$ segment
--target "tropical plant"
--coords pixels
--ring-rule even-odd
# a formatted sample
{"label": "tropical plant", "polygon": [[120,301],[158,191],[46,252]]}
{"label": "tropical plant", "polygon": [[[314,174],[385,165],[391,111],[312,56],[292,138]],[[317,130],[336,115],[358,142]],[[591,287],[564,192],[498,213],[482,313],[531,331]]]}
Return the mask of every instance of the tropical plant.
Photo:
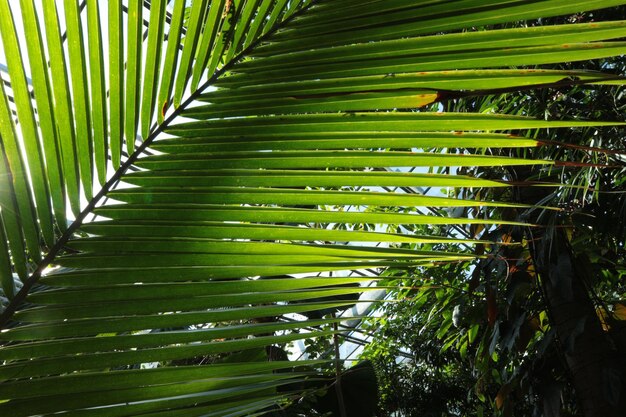
{"label": "tropical plant", "polygon": [[[68,412],[73,415],[216,416],[257,415],[300,398],[315,375],[316,362],[295,362],[229,354],[329,333],[314,327],[338,321],[332,318],[286,321],[274,319],[283,315],[333,309],[355,303],[351,295],[367,289],[346,286],[364,279],[342,277],[338,271],[394,267],[401,268],[473,258],[475,253],[420,249],[419,243],[454,243],[458,238],[359,230],[361,224],[489,224],[503,220],[420,215],[415,207],[528,207],[518,203],[391,192],[386,187],[507,187],[506,182],[449,174],[436,175],[392,170],[388,168],[425,167],[549,165],[555,161],[465,154],[463,148],[536,147],[542,142],[517,135],[520,130],[611,124],[597,121],[549,121],[521,116],[414,111],[418,107],[449,98],[555,85],[621,83],[620,76],[589,71],[507,69],[512,66],[536,65],[619,55],[625,51],[626,22],[615,21],[482,31],[484,25],[566,14],[624,4],[615,0],[341,0],[199,0],[151,1],[148,8],[140,1],[63,1],[63,18],[55,1],[0,0],[0,32],[8,69],[0,100],[0,216],[0,274],[7,303],[1,317],[0,413],[17,416]],[[185,365],[189,359],[219,354],[227,356],[208,364]],[[402,242],[417,245],[409,250],[393,247]],[[403,213],[383,210],[391,205],[404,207]],[[20,42],[19,21],[28,35]],[[374,249],[368,242],[386,243]],[[348,224],[342,231],[331,226]]]}
{"label": "tropical plant", "polygon": [[[577,349],[585,352],[583,357],[592,357],[607,361],[605,375],[625,373],[624,364],[618,359],[626,353],[624,308],[626,297],[623,276],[626,257],[623,221],[625,208],[623,146],[624,126],[605,126],[545,132],[527,131],[526,136],[567,143],[567,147],[553,148],[490,150],[502,156],[523,152],[529,157],[581,161],[588,165],[577,169],[545,167],[529,170],[512,167],[477,167],[464,169],[466,174],[492,179],[509,178],[519,183],[559,178],[567,186],[522,190],[516,198],[565,207],[561,212],[538,211],[530,218],[542,228],[503,227],[486,229],[468,225],[454,230],[457,234],[488,239],[519,240],[522,245],[491,245],[490,258],[429,268],[418,274],[397,271],[397,284],[416,288],[409,291],[399,289],[408,300],[380,307],[386,313],[380,321],[369,324],[376,335],[362,356],[374,360],[381,376],[381,415],[389,415],[399,409],[402,415],[480,415],[479,410],[487,415],[583,416],[582,401],[576,401],[576,392],[594,390],[597,398],[621,388],[610,378],[592,382],[587,373],[582,379],[581,366],[570,365]],[[443,104],[446,111],[509,112],[537,117],[623,119],[624,90],[601,86],[569,86],[491,96],[454,99]],[[543,234],[556,236],[561,228],[567,230],[568,253],[554,257],[564,273],[569,258],[574,259],[580,272],[571,283],[562,278],[557,281],[557,292],[564,294],[581,282],[585,289],[575,307],[577,311],[591,310],[582,324],[579,317],[572,318],[579,328],[579,335],[563,337],[562,325],[553,318],[567,310],[555,302],[550,289],[543,289],[552,279],[547,271],[536,272],[545,254],[536,249],[543,245],[537,237]],[[622,56],[583,63],[588,68],[607,68],[616,73],[623,73],[626,60]],[[508,208],[492,208],[512,220],[525,213]],[[586,21],[599,12],[557,18],[562,23],[569,20]],[[423,234],[438,233],[437,226],[420,226],[414,231]],[[624,17],[624,7],[607,11],[614,17]],[[397,359],[401,352],[410,359],[398,364]],[[572,63],[562,63],[559,69],[571,69]],[[494,213],[482,210],[481,216],[492,217]],[[590,146],[602,145],[602,153]],[[612,349],[603,352],[605,341]],[[611,170],[598,162],[615,166]],[[585,339],[592,340],[593,352]],[[495,197],[502,189],[493,189]]]}

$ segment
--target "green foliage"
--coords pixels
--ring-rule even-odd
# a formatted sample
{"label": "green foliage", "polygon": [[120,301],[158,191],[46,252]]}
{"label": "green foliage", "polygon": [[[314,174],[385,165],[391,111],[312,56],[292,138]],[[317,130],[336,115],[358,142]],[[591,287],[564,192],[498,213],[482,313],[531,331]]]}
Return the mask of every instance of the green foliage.
{"label": "green foliage", "polygon": [[[623,55],[624,20],[479,31],[475,28],[622,5],[618,0],[542,0],[531,2],[376,0],[175,0],[168,10],[166,1],[129,2],[125,11],[121,0],[106,2],[86,1],[83,13],[77,1],[46,2],[0,0],[0,33],[8,68],[0,86],[0,278],[7,303],[0,317],[0,413],[17,416],[56,414],[123,416],[256,416],[275,410],[314,414],[336,378],[320,375],[321,362],[287,361],[282,347],[301,339],[332,336],[330,313],[350,307],[369,289],[353,286],[369,279],[345,277],[349,272],[368,269],[396,284],[435,264],[462,275],[470,259],[481,259],[480,271],[495,276],[506,270],[499,258],[482,256],[486,244],[497,254],[502,243],[492,224],[514,227],[524,222],[514,215],[534,205],[512,201],[517,188],[482,174],[482,169],[544,171],[556,164],[553,157],[525,158],[524,150],[538,146],[555,129],[585,130],[618,124],[612,116],[602,121],[534,118],[507,108],[502,114],[458,111],[441,113],[415,110],[440,101],[526,89],[579,84],[623,84],[621,76],[575,69],[548,71],[510,68]],[[498,356],[514,350],[521,324],[492,313],[509,305],[494,296],[505,290],[504,279],[460,286],[471,297],[469,302],[450,290],[456,281],[438,276],[438,285],[422,289],[429,317],[422,334],[434,344],[428,349],[475,359],[479,373],[474,394],[462,400],[457,391],[450,391],[454,404],[440,404],[442,410],[491,401],[491,385],[503,386],[522,364],[507,368]],[[445,384],[430,386],[431,392],[470,380],[461,360],[441,369]],[[487,326],[477,313],[454,328],[453,311],[456,304],[473,311],[487,305]],[[539,310],[523,296],[518,316],[531,319]],[[445,196],[422,191],[433,187],[456,189]],[[18,20],[29,30],[24,44],[17,34]],[[367,387],[372,392],[372,374],[365,364]],[[468,235],[449,234],[452,229],[468,229]],[[508,348],[490,349],[503,339]],[[366,412],[352,407],[347,415]],[[345,392],[351,391],[347,369]],[[539,336],[528,342],[539,348]],[[143,21],[150,21],[145,39]]]}
{"label": "green foliage", "polygon": [[[377,336],[362,356],[376,361],[382,379],[381,416],[399,409],[405,415],[421,415],[435,409],[433,415],[558,415],[582,415],[575,399],[570,375],[563,363],[563,349],[550,325],[545,299],[529,251],[533,230],[505,226],[487,230],[466,226],[451,233],[509,242],[516,241],[524,246],[490,245],[476,253],[489,254],[472,268],[440,265],[435,269],[418,269],[401,283],[422,289],[400,294],[411,302],[381,307],[389,318],[373,327]],[[573,252],[589,281],[591,295],[605,329],[622,353],[626,347],[622,338],[624,325],[615,313],[626,295],[623,281],[625,258],[624,216],[626,204],[624,184],[623,127],[606,127],[526,132],[527,137],[541,139],[547,144],[559,142],[560,147],[542,146],[534,150],[492,149],[488,153],[581,162],[589,166],[530,169],[488,167],[463,169],[458,172],[482,178],[507,180],[527,184],[533,181],[559,181],[567,186],[505,190],[500,189],[480,190],[482,198],[486,191],[495,198],[562,206],[563,213],[544,211],[539,216],[519,209],[488,209],[473,213],[468,210],[459,213],[516,220],[530,218],[550,228],[567,226]],[[490,113],[508,113],[550,118],[610,118],[623,120],[626,96],[622,87],[616,89],[608,84],[591,87],[587,86],[556,86],[548,89],[512,92],[501,95],[456,99],[444,103],[445,110]],[[585,62],[585,68],[623,74],[625,59],[621,57]],[[539,24],[592,21],[604,15],[595,12],[555,19],[544,19]],[[461,375],[466,375],[465,390],[453,395]],[[612,16],[624,16],[624,7],[609,11]],[[565,63],[549,69],[572,69],[575,64]],[[401,364],[396,363],[402,351],[410,356]],[[442,233],[433,226],[418,233]],[[463,189],[462,193],[478,195],[476,191]],[[439,402],[439,407],[432,407],[428,401]]]}

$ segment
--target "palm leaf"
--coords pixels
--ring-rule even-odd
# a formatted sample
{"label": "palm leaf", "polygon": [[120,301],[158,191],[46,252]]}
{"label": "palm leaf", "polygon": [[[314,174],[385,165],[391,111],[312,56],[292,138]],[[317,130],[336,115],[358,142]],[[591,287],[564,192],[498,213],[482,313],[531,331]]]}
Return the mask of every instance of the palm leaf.
{"label": "palm leaf", "polygon": [[[32,0],[0,0],[0,33],[8,66],[0,96],[0,269],[4,294],[10,301],[1,316],[0,412],[17,416],[71,411],[75,415],[255,415],[304,394],[290,391],[296,381],[311,380],[315,362],[260,361],[184,366],[192,358],[221,355],[330,334],[321,328],[342,319],[301,320],[258,323],[259,319],[351,306],[356,292],[367,302],[369,289],[349,286],[373,279],[349,277],[349,271],[369,270],[380,273],[389,266],[410,269],[435,262],[469,260],[474,254],[419,249],[422,243],[486,243],[460,238],[381,232],[380,225],[515,223],[489,219],[444,217],[424,214],[419,208],[500,206],[530,208],[501,201],[469,200],[420,192],[421,187],[509,187],[508,183],[464,176],[425,173],[430,167],[552,165],[553,161],[470,155],[463,149],[542,146],[541,141],[524,138],[523,129],[566,128],[607,124],[593,121],[548,121],[525,117],[489,114],[431,113],[413,109],[450,98],[540,87],[624,82],[615,75],[591,72],[507,68],[606,57],[624,53],[625,21],[512,29],[468,30],[473,28],[624,4],[614,0],[544,0],[536,2],[468,0],[343,0],[208,0],[152,2],[148,10],[143,2],[110,1],[106,11],[95,1],[66,1],[62,17],[55,2],[45,1],[41,13]],[[19,41],[17,20],[30,32],[24,45]],[[397,243],[412,243],[413,251],[393,247]],[[158,369],[139,369],[147,363],[160,363]],[[13,273],[24,283],[19,292]],[[306,365],[297,372],[276,372]]]}

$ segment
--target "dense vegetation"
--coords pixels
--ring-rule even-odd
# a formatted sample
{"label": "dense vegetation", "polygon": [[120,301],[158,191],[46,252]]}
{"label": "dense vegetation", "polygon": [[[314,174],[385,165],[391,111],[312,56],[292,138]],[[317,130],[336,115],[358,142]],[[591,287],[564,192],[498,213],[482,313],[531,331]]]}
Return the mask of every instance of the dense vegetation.
{"label": "dense vegetation", "polygon": [[[13,416],[53,415],[104,416],[362,416],[376,413],[376,367],[384,406],[422,415],[563,413],[620,417],[626,407],[622,313],[624,262],[623,89],[624,20],[618,20],[623,0],[241,0],[64,1],[0,0],[0,36],[7,67],[0,84],[0,275],[3,303],[0,326],[0,413]],[[337,356],[343,312],[383,286],[400,301],[385,303],[387,323],[379,328],[385,344],[374,344],[367,353],[372,360],[343,371]],[[315,359],[289,361],[289,345],[303,339],[318,347]],[[415,358],[406,373],[398,371],[394,351],[406,347]]]}
{"label": "dense vegetation", "polygon": [[[516,248],[495,245],[486,249],[495,259],[422,268],[409,274],[397,272],[399,281],[391,282],[420,289],[399,292],[405,302],[381,306],[386,318],[369,324],[376,335],[362,356],[376,362],[383,392],[379,415],[397,412],[409,416],[487,415],[584,416],[576,396],[566,355],[577,340],[559,338],[551,322],[550,307],[543,286],[547,278],[536,273],[541,235],[558,235],[563,229],[576,267],[585,271],[582,277],[586,292],[597,313],[597,320],[621,356],[626,348],[626,248],[626,175],[623,138],[625,133],[623,127],[595,127],[588,129],[555,129],[548,133],[529,130],[526,135],[562,143],[560,148],[544,147],[532,151],[529,157],[579,161],[580,166],[533,171],[505,168],[471,168],[467,174],[494,179],[505,179],[527,184],[533,181],[558,181],[568,186],[530,192],[521,188],[508,196],[511,200],[563,207],[561,214],[539,209],[536,213],[496,208],[497,213],[485,211],[481,216],[499,216],[510,219],[532,218],[542,229],[507,227],[480,229],[470,226],[457,229],[425,227],[419,233],[464,235],[521,244]],[[605,86],[556,86],[541,90],[509,93],[478,98],[455,99],[445,103],[446,111],[503,112],[549,118],[606,119],[625,120],[626,91]],[[534,24],[594,21],[609,14],[623,17],[626,10],[622,7],[605,11],[548,19]],[[595,70],[608,69],[618,75],[626,72],[626,61],[621,57],[587,62],[584,67]],[[616,380],[609,377],[601,389],[609,393],[620,388]],[[616,360],[611,371],[617,375],[624,370],[624,361]],[[410,352],[413,360],[397,363],[400,351]],[[571,69],[573,64],[565,63],[553,68]],[[579,331],[583,333],[588,326],[579,325]],[[612,169],[600,166],[609,163]]]}

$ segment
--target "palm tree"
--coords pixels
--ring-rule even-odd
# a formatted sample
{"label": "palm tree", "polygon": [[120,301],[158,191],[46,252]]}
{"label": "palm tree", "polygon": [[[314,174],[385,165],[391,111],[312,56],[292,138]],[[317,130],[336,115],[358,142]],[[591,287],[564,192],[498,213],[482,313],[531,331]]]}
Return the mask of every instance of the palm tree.
{"label": "palm tree", "polygon": [[[514,134],[522,129],[599,125],[610,122],[541,120],[521,116],[419,112],[416,108],[452,97],[560,85],[622,83],[621,77],[596,72],[501,69],[519,66],[586,60],[625,53],[626,21],[493,30],[481,30],[486,26],[625,4],[614,0],[341,0],[197,0],[109,2],[66,0],[62,11],[54,1],[0,0],[0,32],[8,69],[0,99],[0,209],[0,274],[7,303],[1,317],[0,413],[17,416],[70,412],[76,415],[252,416],[300,397],[316,363],[234,358],[205,365],[184,365],[193,358],[237,352],[328,334],[314,328],[338,319],[263,322],[263,318],[345,307],[362,278],[347,278],[339,272],[368,268],[409,267],[468,258],[475,255],[419,249],[419,243],[457,240],[359,229],[362,224],[490,224],[499,220],[419,215],[415,207],[505,206],[513,203],[388,191],[388,187],[507,187],[506,183],[458,175],[417,173],[389,168],[556,164],[552,161],[465,154],[463,148],[534,147],[541,143]],[[415,250],[395,249],[397,242],[415,243]],[[384,211],[388,206],[404,207],[403,214]],[[22,43],[16,22],[21,22],[27,35]],[[151,362],[160,364],[156,369],[141,369]]]}

